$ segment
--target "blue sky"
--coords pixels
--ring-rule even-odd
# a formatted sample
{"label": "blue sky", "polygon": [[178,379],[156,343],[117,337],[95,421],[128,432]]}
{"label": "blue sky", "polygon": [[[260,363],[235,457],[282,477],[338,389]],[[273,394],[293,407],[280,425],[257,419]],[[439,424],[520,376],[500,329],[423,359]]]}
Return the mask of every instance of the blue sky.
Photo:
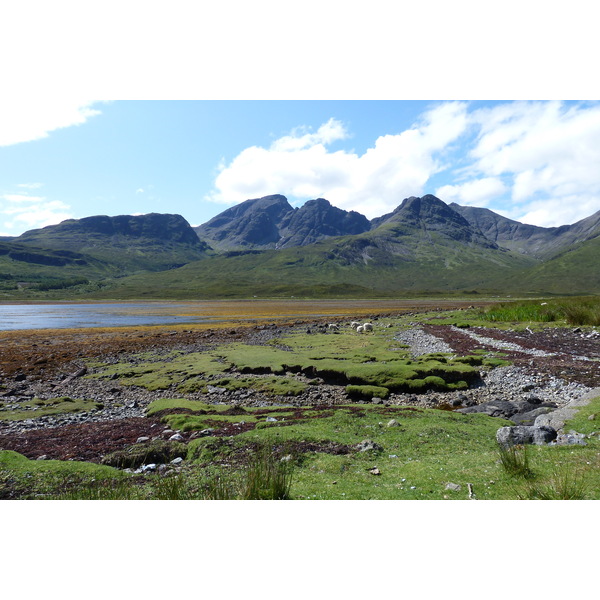
{"label": "blue sky", "polygon": [[483,11],[481,2],[470,0],[403,5],[387,0],[373,0],[367,11],[363,3],[307,0],[283,11],[278,1],[258,0],[251,5],[235,0],[211,4],[174,0],[169,3],[135,0],[105,0],[101,5],[64,0],[48,3],[25,0],[0,7],[0,53],[8,58],[0,67],[0,235],[12,236],[66,219],[102,214],[178,213],[197,226],[237,202],[278,192],[296,205],[321,196],[340,208],[359,211],[372,219],[396,208],[406,196],[433,193],[446,202],[486,207],[514,219],[543,226],[572,223],[600,210],[600,96],[595,77],[595,19],[585,18],[588,4],[574,0],[567,14],[559,4],[505,0],[501,10]]}
{"label": "blue sky", "polygon": [[63,220],[101,214],[178,213],[197,226],[237,202],[279,192],[297,206],[310,199],[323,196],[338,207],[360,212],[372,218],[393,210],[405,197],[433,193],[446,202],[485,207],[520,221],[546,226],[571,223],[600,210],[600,103],[569,101],[338,101],[290,100],[274,101],[132,100],[86,103],[65,100],[42,107],[35,121],[13,119],[5,123],[0,134],[0,233],[8,236]]}

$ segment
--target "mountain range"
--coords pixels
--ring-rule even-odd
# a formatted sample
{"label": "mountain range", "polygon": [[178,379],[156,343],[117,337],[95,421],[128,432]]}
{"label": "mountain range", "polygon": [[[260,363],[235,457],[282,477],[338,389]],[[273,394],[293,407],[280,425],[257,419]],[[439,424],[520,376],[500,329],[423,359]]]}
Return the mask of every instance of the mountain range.
{"label": "mountain range", "polygon": [[180,215],[161,214],[73,219],[11,238],[0,238],[0,297],[32,290],[58,289],[82,296],[116,298],[129,297],[194,298],[286,295],[305,296],[388,296],[406,293],[600,293],[600,211],[574,224],[548,228],[529,225],[510,220],[487,209],[448,204],[432,195],[405,198],[394,211],[371,220],[357,212],[338,209],[322,198],[307,201],[303,206],[294,209],[283,195],[271,195],[246,201],[226,210],[195,229]]}

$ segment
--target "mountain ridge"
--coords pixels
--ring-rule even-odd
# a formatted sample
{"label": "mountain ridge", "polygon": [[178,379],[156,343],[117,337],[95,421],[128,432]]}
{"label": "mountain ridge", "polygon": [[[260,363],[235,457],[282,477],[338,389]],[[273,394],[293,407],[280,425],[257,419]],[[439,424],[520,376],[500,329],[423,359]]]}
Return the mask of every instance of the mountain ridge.
{"label": "mountain ridge", "polygon": [[[322,198],[307,201],[301,208],[293,208],[284,195],[277,194],[241,202],[194,229],[181,215],[99,216],[64,222],[0,241],[0,282],[17,278],[21,258],[32,276],[69,274],[74,282],[87,274],[92,281],[101,281],[104,297],[156,297],[160,289],[160,297],[227,297],[305,294],[327,296],[334,293],[371,296],[404,293],[444,293],[457,291],[526,292],[600,293],[597,260],[600,250],[600,211],[574,224],[551,229],[517,223],[486,209],[449,204],[430,194],[403,199],[394,211],[371,220],[355,211],[343,211]],[[91,285],[81,287],[81,294],[93,292],[98,299],[103,295]]]}

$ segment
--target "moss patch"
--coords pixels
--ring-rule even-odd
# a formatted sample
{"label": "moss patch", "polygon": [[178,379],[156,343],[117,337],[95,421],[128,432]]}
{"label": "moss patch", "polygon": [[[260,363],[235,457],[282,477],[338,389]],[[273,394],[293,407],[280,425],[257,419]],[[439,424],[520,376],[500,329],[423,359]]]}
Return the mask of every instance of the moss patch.
{"label": "moss patch", "polygon": [[82,399],[75,399],[68,397],[59,397],[47,399],[34,398],[33,400],[11,404],[6,403],[0,407],[0,420],[6,420],[15,421],[38,418],[44,416],[93,411],[103,408],[103,404],[95,401]]}
{"label": "moss patch", "polygon": [[305,391],[306,385],[290,375],[301,373],[310,378],[320,378],[330,384],[380,387],[392,392],[461,389],[479,377],[477,366],[482,365],[482,358],[478,356],[452,360],[448,355],[439,354],[412,359],[404,348],[400,348],[389,331],[379,330],[367,336],[347,332],[334,335],[322,333],[297,333],[277,338],[267,345],[255,345],[236,343],[224,345],[212,351],[169,356],[168,360],[157,362],[154,357],[139,355],[117,365],[109,365],[92,376],[119,380],[123,385],[139,385],[151,390],[169,389],[173,385],[180,394],[205,393],[210,385],[232,391],[240,389],[252,389],[268,396],[297,395]]}

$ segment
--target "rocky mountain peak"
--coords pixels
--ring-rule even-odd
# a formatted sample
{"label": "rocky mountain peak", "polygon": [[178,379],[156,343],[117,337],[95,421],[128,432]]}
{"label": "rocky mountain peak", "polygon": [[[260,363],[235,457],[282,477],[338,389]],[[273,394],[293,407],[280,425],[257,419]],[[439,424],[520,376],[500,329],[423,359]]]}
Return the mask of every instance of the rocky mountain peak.
{"label": "rocky mountain peak", "polygon": [[308,201],[287,218],[282,225],[281,239],[277,247],[303,246],[330,237],[359,234],[369,230],[370,224],[367,218],[355,211],[346,211],[333,206],[330,202],[321,198]]}

